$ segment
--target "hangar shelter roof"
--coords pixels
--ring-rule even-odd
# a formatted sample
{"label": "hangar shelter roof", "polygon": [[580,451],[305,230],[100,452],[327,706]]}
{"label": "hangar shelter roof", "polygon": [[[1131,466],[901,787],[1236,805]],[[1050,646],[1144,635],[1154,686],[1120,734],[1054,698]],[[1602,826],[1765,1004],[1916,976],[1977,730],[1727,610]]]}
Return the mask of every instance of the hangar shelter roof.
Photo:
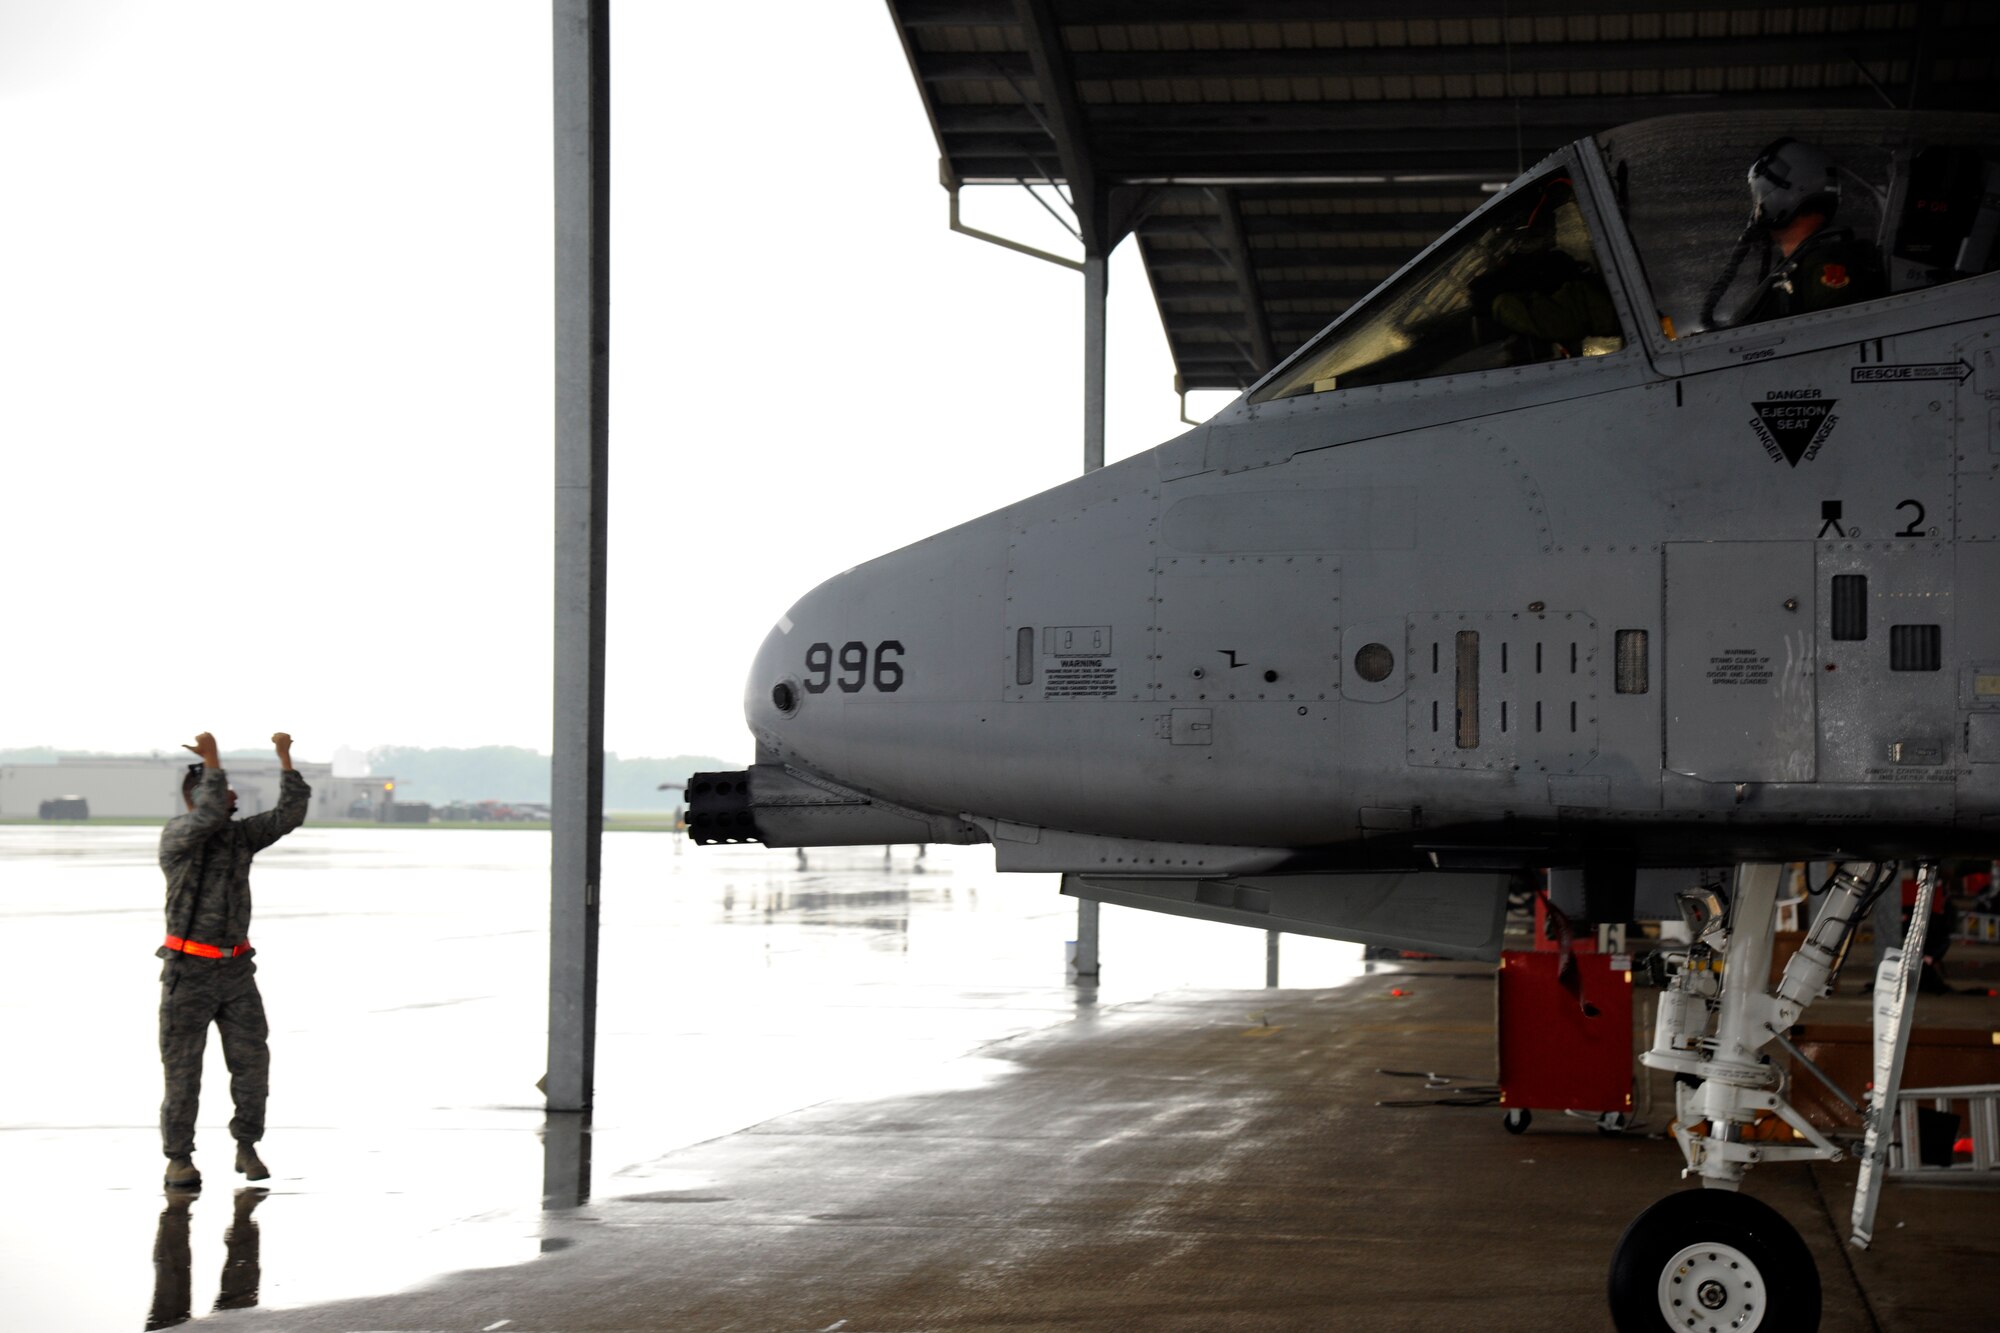
{"label": "hangar shelter roof", "polygon": [[933,126],[946,184],[1053,183],[1067,196],[1086,251],[1101,254],[1134,236],[1184,389],[1241,389],[1277,364],[1505,182],[1563,144],[1626,123],[1674,113],[1885,108],[1985,110],[2000,104],[2000,13],[1982,0],[1826,5],[1755,4],[1742,0],[902,0],[887,0]]}

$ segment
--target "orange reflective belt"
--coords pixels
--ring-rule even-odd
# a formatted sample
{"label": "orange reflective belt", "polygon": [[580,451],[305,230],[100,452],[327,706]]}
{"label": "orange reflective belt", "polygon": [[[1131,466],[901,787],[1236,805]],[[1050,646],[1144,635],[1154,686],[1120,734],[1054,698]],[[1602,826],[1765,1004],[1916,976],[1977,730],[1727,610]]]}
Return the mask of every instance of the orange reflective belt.
{"label": "orange reflective belt", "polygon": [[238,956],[248,952],[251,946],[247,939],[242,943],[234,946],[224,947],[187,940],[169,935],[165,939],[165,948],[189,955],[215,959]]}

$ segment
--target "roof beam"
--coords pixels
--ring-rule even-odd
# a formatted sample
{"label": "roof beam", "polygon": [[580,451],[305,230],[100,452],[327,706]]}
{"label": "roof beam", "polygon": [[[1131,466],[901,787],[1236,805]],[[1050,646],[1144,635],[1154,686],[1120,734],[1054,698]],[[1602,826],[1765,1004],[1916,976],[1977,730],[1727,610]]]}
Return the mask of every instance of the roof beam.
{"label": "roof beam", "polygon": [[930,123],[939,156],[941,170],[948,170],[948,159],[944,148],[942,132],[937,123],[936,100],[923,85],[919,65],[920,52],[912,28],[901,11],[908,6],[903,0],[886,0],[890,15],[896,26],[898,38],[913,76],[917,79],[926,116]]}
{"label": "roof beam", "polygon": [[[1198,80],[1489,76],[1593,73],[1758,67],[1847,66],[1856,55],[1875,65],[1915,58],[1918,40],[1908,30],[1874,29],[1846,32],[1696,39],[1554,42],[1517,42],[1510,49],[1498,44],[1077,52],[1070,56],[1077,79],[1085,81]],[[918,52],[915,62],[917,76],[928,82],[989,82],[1003,70],[1023,78],[1031,72],[1026,56],[1012,52]],[[1940,30],[1940,38],[1989,50],[2000,37],[2000,25],[1974,24]]]}
{"label": "roof beam", "polygon": [[[1276,236],[1335,235],[1346,233],[1399,233],[1421,238],[1419,245],[1459,222],[1477,206],[1477,202],[1461,209],[1415,210],[1369,213],[1263,213],[1243,215],[1241,223],[1248,234],[1261,237]],[[1212,235],[1217,221],[1213,216],[1178,215],[1150,218],[1139,230],[1150,238],[1178,235]]]}
{"label": "roof beam", "polygon": [[[1271,301],[1351,301],[1365,295],[1379,285],[1380,280],[1330,280],[1311,280],[1264,281],[1261,285],[1263,299]],[[1156,300],[1163,302],[1235,302],[1241,299],[1241,290],[1235,280],[1220,282],[1154,282]]]}
{"label": "roof beam", "polygon": [[[1086,134],[1086,122],[1076,94],[1075,79],[1068,52],[1061,37],[1051,0],[1014,0],[1015,17],[1028,53],[1048,131],[1054,137],[1087,259],[1108,254],[1117,239],[1104,236],[1104,203]],[[950,142],[952,137],[940,106],[940,124]]]}
{"label": "roof beam", "polygon": [[[1274,102],[1218,101],[1190,102],[1169,101],[1092,105],[1084,112],[1096,135],[1145,133],[1159,137],[1249,130],[1262,133],[1295,130],[1349,131],[1420,126],[1432,133],[1497,126],[1588,132],[1659,116],[1697,112],[1755,111],[1849,105],[1872,109],[1880,105],[1875,91],[1859,83],[1843,87],[1746,93],[1693,93],[1650,96],[1584,96],[1305,100]],[[1040,137],[1043,130],[1032,109],[1022,105],[939,105],[938,125],[948,136],[990,134]]]}
{"label": "roof beam", "polygon": [[[1287,23],[1366,22],[1390,20],[1487,20],[1527,18],[1736,11],[1758,8],[1756,0],[1510,0],[1503,10],[1497,0],[1342,0],[1335,6],[1323,0],[1256,0],[1253,18],[1246,18],[1243,6],[1228,0],[1061,0],[1061,22],[1066,25],[1126,25],[1150,28],[1186,24],[1269,25]],[[897,0],[900,21],[912,27],[1004,25],[1014,21],[1006,0]]]}
{"label": "roof beam", "polygon": [[1428,211],[1465,212],[1483,202],[1490,195],[1473,184],[1449,186],[1362,182],[1356,182],[1279,190],[1244,187],[1237,190],[1239,201],[1255,216],[1257,208],[1275,203],[1307,212],[1334,213],[1357,201],[1396,201],[1400,206],[1412,201]]}
{"label": "roof beam", "polygon": [[911,28],[1010,25],[1018,21],[1011,0],[893,0],[897,17],[902,25]]}
{"label": "roof beam", "polygon": [[1253,252],[1253,259],[1260,270],[1307,268],[1355,268],[1381,271],[1383,276],[1404,264],[1440,233],[1433,233],[1417,244],[1379,247],[1333,247],[1259,248]]}
{"label": "roof beam", "polygon": [[1381,234],[1392,233],[1421,237],[1420,244],[1454,226],[1479,205],[1475,203],[1460,209],[1363,213],[1255,214],[1244,217],[1246,230],[1258,237],[1339,235],[1355,233]]}
{"label": "roof beam", "polygon": [[1244,305],[1247,329],[1257,360],[1256,371],[1260,374],[1274,364],[1273,351],[1259,280],[1236,200],[1227,189],[1215,192],[1225,251],[1230,257],[1240,298]]}
{"label": "roof beam", "polygon": [[[1292,130],[1387,130],[1418,126],[1433,134],[1479,128],[1559,129],[1572,137],[1651,117],[1694,112],[1729,112],[1800,108],[1823,109],[1848,105],[1871,109],[1880,107],[1876,92],[1859,83],[1845,87],[1755,92],[1696,93],[1649,96],[1576,96],[1194,103],[1156,102],[1090,106],[1087,116],[1100,138],[1121,134],[1161,137],[1251,131],[1262,134]],[[942,123],[948,131],[963,121],[978,129],[1002,128],[992,117],[966,114],[958,107],[946,116],[941,107]]]}
{"label": "roof beam", "polygon": [[[1280,249],[1253,248],[1249,255],[1254,273],[1279,269],[1304,268],[1348,268],[1380,271],[1385,276],[1413,256],[1429,238],[1424,242],[1396,246]],[[1156,244],[1148,247],[1146,257],[1148,267],[1163,274],[1187,270],[1219,267],[1219,261],[1213,253],[1201,248],[1165,248]]]}
{"label": "roof beam", "polygon": [[1274,339],[1278,344],[1278,354],[1281,361],[1302,346],[1310,342],[1354,306],[1355,302],[1330,305],[1320,310],[1274,313]]}
{"label": "roof beam", "polygon": [[1130,131],[1102,136],[1100,166],[1107,176],[1143,178],[1153,174],[1231,174],[1232,164],[1286,161],[1292,174],[1328,174],[1343,169],[1424,173],[1427,168],[1497,170],[1494,182],[1509,181],[1520,168],[1602,127],[1572,126],[1562,130],[1539,129],[1523,139],[1525,156],[1517,160],[1515,130],[1502,122],[1483,127],[1444,131],[1419,128],[1344,132],[1337,129],[1282,131],[1239,130],[1172,136]]}
{"label": "roof beam", "polygon": [[[1030,122],[1025,128],[1018,126],[1002,129],[975,129],[953,128],[947,120],[944,127],[944,142],[953,163],[984,157],[1017,157],[1021,160],[1039,162],[1043,165],[1023,173],[1028,180],[1042,180],[1045,169],[1053,168],[1053,179],[1075,185],[1069,166],[1059,156],[1052,160],[1050,138]],[[963,180],[966,173],[956,172]]]}
{"label": "roof beam", "polygon": [[1014,184],[1020,180],[1039,181],[1046,162],[1021,152],[1012,152],[983,145],[978,152],[969,152],[959,149],[949,151],[949,160],[955,176],[964,184]]}
{"label": "roof beam", "polygon": [[[1323,131],[1262,135],[1251,132],[1198,136],[1159,142],[1140,136],[1109,136],[1101,147],[1099,179],[1114,184],[1203,187],[1265,185],[1291,178],[1308,179],[1324,173],[1383,175],[1390,173],[1467,175],[1497,187],[1509,183],[1524,169],[1591,132],[1579,126],[1574,134],[1541,132],[1523,136],[1518,145],[1511,129],[1449,132],[1368,132],[1337,136]],[[1018,139],[986,135],[955,143],[952,160],[960,180],[973,183],[1038,179],[1050,163],[1024,153]],[[1001,163],[997,177],[981,176],[978,166]]]}

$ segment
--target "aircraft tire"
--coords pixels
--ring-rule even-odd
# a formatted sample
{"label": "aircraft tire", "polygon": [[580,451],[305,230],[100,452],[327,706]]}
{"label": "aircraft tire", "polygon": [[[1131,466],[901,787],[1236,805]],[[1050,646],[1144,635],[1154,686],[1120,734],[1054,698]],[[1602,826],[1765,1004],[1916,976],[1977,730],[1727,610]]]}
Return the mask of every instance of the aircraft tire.
{"label": "aircraft tire", "polygon": [[1729,1190],[1693,1189],[1670,1195],[1643,1211],[1627,1228],[1614,1251],[1608,1282],[1609,1304],[1616,1328],[1625,1333],[1813,1333],[1820,1325],[1821,1289],[1817,1268],[1802,1238],[1780,1214],[1758,1200]]}

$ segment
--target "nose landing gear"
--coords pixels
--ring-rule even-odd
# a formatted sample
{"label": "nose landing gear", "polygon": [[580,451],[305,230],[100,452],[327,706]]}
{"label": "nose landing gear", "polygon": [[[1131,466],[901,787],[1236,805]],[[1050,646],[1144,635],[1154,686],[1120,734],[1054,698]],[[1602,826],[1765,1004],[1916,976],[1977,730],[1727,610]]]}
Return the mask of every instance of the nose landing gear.
{"label": "nose landing gear", "polygon": [[[1739,865],[1729,900],[1710,893],[1685,895],[1684,911],[1696,935],[1686,951],[1668,959],[1672,979],[1659,1004],[1654,1043],[1641,1062],[1676,1075],[1676,1139],[1687,1163],[1683,1175],[1698,1177],[1704,1188],[1668,1196],[1641,1214],[1618,1241],[1609,1276],[1610,1306],[1620,1333],[1791,1333],[1818,1329],[1822,1296],[1817,1268],[1800,1235],[1773,1209],[1736,1191],[1750,1166],[1772,1160],[1840,1161],[1844,1152],[1785,1100],[1785,1075],[1765,1049],[1776,1043],[1804,1060],[1783,1036],[1810,1004],[1825,994],[1859,924],[1877,897],[1899,878],[1892,863],[1841,863],[1828,885],[1809,933],[1776,985],[1768,990],[1779,866]],[[1909,1030],[1906,996],[1932,889],[1934,866],[1920,866],[1912,937],[1878,979],[1876,1076],[1854,1212],[1853,1244],[1867,1245]],[[1775,1117],[1795,1133],[1777,1140],[1752,1132],[1761,1117]]]}

